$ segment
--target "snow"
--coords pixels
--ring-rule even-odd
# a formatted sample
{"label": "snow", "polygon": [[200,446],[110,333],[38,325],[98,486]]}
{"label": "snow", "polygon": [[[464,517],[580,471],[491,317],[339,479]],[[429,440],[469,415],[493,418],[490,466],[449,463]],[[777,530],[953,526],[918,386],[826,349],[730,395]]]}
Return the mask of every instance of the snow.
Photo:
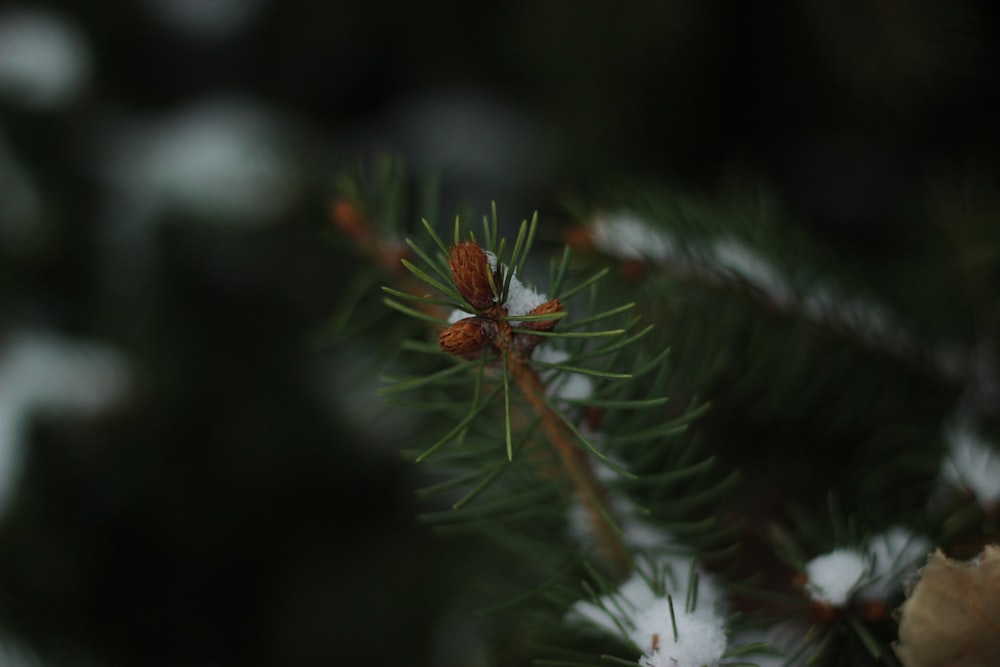
{"label": "snow", "polygon": [[870,571],[870,561],[858,550],[843,548],[821,555],[808,562],[806,566],[806,575],[808,579],[808,590],[813,600],[834,606],[843,606],[857,587]]}
{"label": "snow", "polygon": [[667,231],[654,229],[649,223],[630,212],[619,212],[608,216],[595,219],[590,228],[594,245],[603,252],[622,259],[631,260],[644,260],[664,262],[676,254],[676,244],[672,236]]}
{"label": "snow", "polygon": [[0,94],[21,107],[33,110],[54,110],[64,107],[77,98],[89,81],[91,74],[91,54],[83,35],[75,26],[55,14],[38,10],[18,10],[4,13],[0,18]]}
{"label": "snow", "polygon": [[841,548],[816,557],[806,565],[807,589],[811,598],[816,601],[838,607],[845,605],[853,595],[866,600],[884,600],[899,591],[905,576],[916,573],[916,568],[932,550],[932,545],[927,539],[901,526],[892,526],[885,531],[870,538],[858,548]]}
{"label": "snow", "polygon": [[[815,322],[849,332],[867,344],[877,346],[895,353],[915,347],[917,342],[887,307],[875,300],[850,295],[836,285],[814,280],[805,281],[793,273],[785,270],[744,241],[731,236],[695,241],[688,237],[680,245],[667,230],[660,229],[630,211],[595,217],[589,228],[592,242],[601,251],[620,259],[646,261],[669,266],[672,273],[686,279],[717,285],[735,282],[753,288],[772,304],[785,311],[798,312]],[[939,366],[947,372],[956,373],[954,357],[945,350],[932,352]]]}
{"label": "snow", "polygon": [[1000,502],[1000,457],[991,445],[972,430],[967,424],[957,423],[948,428],[946,432],[948,451],[942,462],[941,475],[944,481],[955,487],[969,489],[983,506]]}
{"label": "snow", "polygon": [[111,182],[131,205],[128,211],[131,222],[156,220],[155,213],[166,211],[182,213],[208,222],[235,225],[257,225],[274,221],[291,206],[299,190],[298,174],[291,159],[289,146],[275,116],[245,100],[219,98],[196,103],[142,125],[112,141],[111,159],[106,168]]}
{"label": "snow", "polygon": [[[578,373],[562,371],[556,369],[546,368],[539,374],[546,387],[547,393],[556,398],[566,400],[584,400],[591,396],[593,389],[593,383],[588,376]],[[570,355],[566,352],[545,344],[541,344],[533,350],[533,356],[535,360],[547,363],[562,363],[569,359]]]}
{"label": "snow", "polygon": [[755,664],[759,667],[789,667],[788,657],[796,654],[802,650],[807,641],[810,626],[797,619],[790,619],[762,627],[758,626],[739,630],[730,637],[730,644],[734,646],[746,646],[763,643],[767,646],[744,656],[744,659]]}
{"label": "snow", "polygon": [[31,416],[39,412],[57,413],[84,417],[97,412],[124,396],[128,378],[125,360],[120,354],[107,346],[71,341],[47,332],[22,332],[8,335],[0,349],[0,509],[5,505],[20,472],[22,441]]}
{"label": "snow", "polygon": [[927,539],[900,526],[893,526],[886,531],[869,539],[867,543],[867,551],[872,560],[873,581],[858,592],[859,597],[870,599],[885,599],[900,589],[901,580],[909,574],[915,576],[917,568],[934,549]]}
{"label": "snow", "polygon": [[[685,609],[687,579],[680,573],[687,573],[690,561],[682,556],[667,556],[654,563],[645,574],[637,571],[614,592],[600,596],[596,601],[583,600],[576,603],[569,613],[569,620],[588,623],[591,627],[616,635],[622,634],[643,653],[638,663],[645,667],[697,667],[718,665],[727,646],[724,618],[721,613],[721,593],[712,579],[704,573],[699,573],[698,598],[693,610]],[[650,587],[650,580],[656,580],[656,573],[665,574],[667,590],[662,594]],[[672,609],[667,597],[668,592],[672,598]],[[675,641],[673,627],[678,627]],[[638,561],[637,567],[643,567],[643,561]]]}
{"label": "snow", "polygon": [[[516,276],[512,276],[508,289],[507,299],[504,304],[508,311],[508,315],[515,316],[526,315],[539,306],[547,302],[548,300],[547,296],[523,285]],[[520,325],[520,323],[515,321],[513,325]]]}
{"label": "snow", "polygon": [[[540,293],[524,285],[514,274],[510,280],[507,297],[502,305],[506,308],[509,316],[519,316],[526,315],[539,306],[547,302],[548,298],[544,293]],[[486,251],[490,267],[494,272],[497,268],[497,257],[493,252]],[[513,321],[511,326],[520,326],[521,322]],[[502,265],[505,274],[509,269],[506,265]],[[502,288],[501,284],[497,286],[498,290]]]}
{"label": "snow", "polygon": [[787,280],[779,269],[766,258],[755,252],[745,244],[729,237],[716,240],[712,247],[714,262],[724,270],[737,276],[747,283],[757,288],[772,301],[782,307],[788,307],[794,299],[794,293]]}
{"label": "snow", "polygon": [[[645,552],[664,551],[674,547],[675,543],[672,535],[638,516],[634,504],[610,488],[608,495],[608,508],[622,532],[624,544],[632,549]],[[570,537],[589,551],[597,551],[597,545],[589,512],[579,499],[575,497],[567,509],[567,527]],[[607,486],[612,485],[622,477],[618,472],[605,465],[594,462],[594,475]],[[593,443],[600,445],[601,434],[591,432],[584,425],[580,431]],[[624,463],[613,456],[609,456],[613,464],[620,468],[625,468]]]}
{"label": "snow", "polygon": [[[644,667],[698,667],[717,664],[726,649],[727,639],[723,622],[714,614],[684,613],[674,602],[673,618],[677,628],[677,641],[674,640],[670,609],[670,605],[666,599],[660,598],[636,617],[636,628],[635,634],[637,638],[649,638],[649,646],[643,647],[645,651],[639,662]],[[657,648],[652,648],[655,635]]]}
{"label": "snow", "polygon": [[[524,285],[514,274],[509,282],[507,298],[502,304],[506,309],[509,316],[521,316],[530,314],[532,310],[545,303],[549,300],[547,296]],[[448,318],[449,323],[454,323],[461,319],[475,314],[458,309],[452,311]],[[485,251],[491,270],[495,272],[497,268],[497,257],[492,251]],[[516,327],[522,326],[522,321],[510,321],[511,326]],[[507,265],[502,265],[505,273],[508,269]],[[502,285],[498,284],[497,288],[502,290]]]}

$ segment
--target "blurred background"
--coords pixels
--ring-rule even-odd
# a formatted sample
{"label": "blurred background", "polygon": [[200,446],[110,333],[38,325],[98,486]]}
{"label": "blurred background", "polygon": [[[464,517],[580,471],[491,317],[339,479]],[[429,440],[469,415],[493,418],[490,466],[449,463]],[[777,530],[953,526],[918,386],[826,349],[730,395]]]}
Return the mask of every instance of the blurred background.
{"label": "blurred background", "polygon": [[306,342],[326,323],[356,266],[326,235],[337,174],[376,154],[401,154],[412,172],[440,172],[446,201],[496,202],[514,220],[538,209],[558,220],[562,194],[584,197],[613,183],[655,182],[705,195],[730,182],[764,183],[809,231],[871,263],[907,253],[915,206],[937,184],[971,189],[995,203],[1000,151],[1000,90],[995,63],[1000,7],[970,0],[812,0],[778,3],[672,0],[662,2],[322,3],[303,0],[56,0],[5,3],[0,18],[0,655],[7,664],[200,665],[459,664],[472,664],[478,629],[459,610],[475,547],[439,540],[414,522],[416,473],[395,455],[408,424],[374,418],[372,387],[354,380],[378,354],[342,344],[311,353]]}

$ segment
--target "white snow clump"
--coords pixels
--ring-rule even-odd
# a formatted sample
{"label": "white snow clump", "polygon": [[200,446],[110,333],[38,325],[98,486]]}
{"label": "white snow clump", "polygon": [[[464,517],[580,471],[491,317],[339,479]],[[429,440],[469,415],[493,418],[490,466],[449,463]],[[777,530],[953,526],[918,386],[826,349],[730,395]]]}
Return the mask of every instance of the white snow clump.
{"label": "white snow clump", "polygon": [[[636,572],[613,593],[603,595],[594,601],[581,600],[570,609],[569,620],[588,622],[591,626],[609,633],[619,635],[624,631],[625,637],[643,653],[638,663],[644,667],[698,667],[718,665],[727,648],[727,640],[721,592],[712,579],[702,572],[699,577],[695,603],[690,610],[685,606],[686,592],[678,581],[677,572],[688,572],[683,558],[677,556],[660,561],[651,573]],[[661,594],[649,585],[656,571],[667,574],[667,590]],[[667,596],[669,592],[673,603]]]}
{"label": "white snow clump", "polygon": [[815,601],[837,607],[844,606],[851,595],[869,574],[871,567],[870,559],[858,550],[843,548],[813,558],[806,564],[805,573],[808,579],[807,588],[811,598]]}

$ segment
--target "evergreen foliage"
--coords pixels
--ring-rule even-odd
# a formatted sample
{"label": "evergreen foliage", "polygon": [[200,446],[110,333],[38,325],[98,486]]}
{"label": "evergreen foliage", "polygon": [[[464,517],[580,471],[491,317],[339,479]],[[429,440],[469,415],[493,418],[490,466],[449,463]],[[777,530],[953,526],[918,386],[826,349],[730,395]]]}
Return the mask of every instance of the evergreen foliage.
{"label": "evergreen foliage", "polygon": [[[946,423],[985,424],[980,343],[971,335],[976,306],[953,297],[962,270],[953,257],[941,257],[942,270],[924,273],[929,303],[906,303],[890,284],[877,291],[863,266],[844,265],[817,241],[792,228],[765,195],[721,198],[719,204],[634,187],[588,204],[569,202],[559,233],[536,214],[504,236],[495,203],[477,230],[458,215],[448,228],[426,218],[410,226],[398,208],[404,181],[391,159],[380,165],[382,191],[345,180],[333,215],[334,225],[377,258],[397,257],[405,271],[380,260],[384,306],[412,322],[391,363],[407,371],[385,376],[382,394],[393,406],[422,414],[425,426],[402,453],[430,471],[422,520],[444,533],[469,535],[506,553],[502,572],[480,573],[492,586],[482,606],[512,633],[512,663],[530,658],[543,665],[631,664],[745,664],[900,665],[893,648],[903,588],[935,547],[956,549],[966,541],[988,541],[995,528],[995,506],[963,493],[958,472],[944,479]],[[703,655],[683,643],[679,627],[699,642],[711,634],[715,622],[725,647]],[[644,613],[661,602],[672,633],[645,631]],[[550,257],[547,279],[532,278],[541,253]],[[708,612],[696,612],[699,585],[708,591]],[[559,394],[580,377],[585,389]]]}

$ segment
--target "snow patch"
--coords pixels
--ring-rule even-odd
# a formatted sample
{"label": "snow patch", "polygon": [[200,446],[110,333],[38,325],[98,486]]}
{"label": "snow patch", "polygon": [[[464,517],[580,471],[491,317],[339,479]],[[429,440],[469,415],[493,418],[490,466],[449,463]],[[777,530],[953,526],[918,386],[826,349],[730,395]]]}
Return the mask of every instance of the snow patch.
{"label": "snow patch", "polygon": [[33,110],[55,110],[66,106],[76,99],[86,86],[91,76],[92,59],[89,47],[81,31],[74,25],[55,14],[38,10],[19,10],[4,13],[0,18],[0,94],[21,107]]}
{"label": "snow patch", "polygon": [[870,571],[870,561],[859,551],[845,548],[835,550],[817,557],[806,563],[807,588],[813,600],[834,606],[843,606]]}

